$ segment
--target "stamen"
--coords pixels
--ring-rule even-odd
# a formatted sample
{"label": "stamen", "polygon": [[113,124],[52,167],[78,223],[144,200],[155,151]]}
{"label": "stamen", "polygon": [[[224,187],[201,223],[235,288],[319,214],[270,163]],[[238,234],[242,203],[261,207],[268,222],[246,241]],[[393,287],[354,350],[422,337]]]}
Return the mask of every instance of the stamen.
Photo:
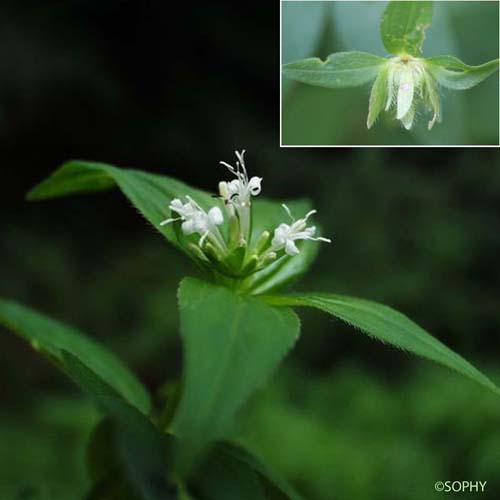
{"label": "stamen", "polygon": [[191,197],[189,195],[185,195],[186,199],[193,204],[196,208],[202,212],[204,212],[203,208]]}
{"label": "stamen", "polygon": [[295,222],[295,219],[292,214],[290,210],[287,205],[283,203],[282,206],[287,213],[290,218],[291,218],[292,222]]}
{"label": "stamen", "polygon": [[247,150],[242,150],[241,152],[235,151],[235,154],[242,165],[244,165],[244,155],[246,151]]}
{"label": "stamen", "polygon": [[199,247],[202,247],[204,242],[208,236],[209,235],[209,231],[207,230],[201,237],[198,243]]}
{"label": "stamen", "polygon": [[317,213],[317,210],[313,210],[309,211],[306,215],[305,214],[304,221],[307,221],[309,217]]}
{"label": "stamen", "polygon": [[238,176],[238,174],[236,170],[235,170],[233,166],[232,166],[226,162],[222,161],[219,162],[219,163],[226,167],[230,172],[237,176]]}
{"label": "stamen", "polygon": [[179,217],[175,218],[170,218],[165,220],[161,222],[160,221],[160,226],[166,225],[177,221],[182,220],[182,217]]}
{"label": "stamen", "polygon": [[238,160],[236,163],[243,171],[243,179],[244,181],[248,181],[248,176],[245,165],[244,156],[246,150],[242,150],[241,152],[235,151],[235,154]]}

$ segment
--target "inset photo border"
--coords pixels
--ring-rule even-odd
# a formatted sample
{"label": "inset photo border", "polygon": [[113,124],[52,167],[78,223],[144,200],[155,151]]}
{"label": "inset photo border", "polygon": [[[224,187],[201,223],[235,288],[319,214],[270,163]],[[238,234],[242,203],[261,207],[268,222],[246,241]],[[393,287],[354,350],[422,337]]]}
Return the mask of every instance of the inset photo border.
{"label": "inset photo border", "polygon": [[500,97],[498,69],[500,46],[499,28],[500,22],[499,2],[495,0],[384,1],[330,0],[280,0],[280,147],[500,147]]}

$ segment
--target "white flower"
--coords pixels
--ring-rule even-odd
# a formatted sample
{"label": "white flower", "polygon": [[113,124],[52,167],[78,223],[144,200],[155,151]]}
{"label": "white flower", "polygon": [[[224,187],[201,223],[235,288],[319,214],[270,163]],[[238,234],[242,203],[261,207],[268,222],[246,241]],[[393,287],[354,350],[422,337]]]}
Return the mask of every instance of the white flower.
{"label": "white flower", "polygon": [[[429,92],[425,69],[424,65],[421,59],[410,57],[412,56],[402,56],[391,59],[389,63],[389,69],[387,79],[387,99],[385,108],[387,112],[393,103],[396,108],[396,117],[403,125],[407,130],[411,129],[414,120],[416,107],[416,97],[424,98],[424,94]],[[436,114],[434,103],[432,107]]]}
{"label": "white flower", "polygon": [[223,223],[224,218],[221,210],[217,207],[212,207],[207,213],[190,197],[186,195],[187,203],[182,203],[181,199],[176,199],[172,200],[169,206],[170,210],[179,214],[179,217],[167,219],[160,223],[161,226],[180,220],[182,221],[181,228],[184,234],[189,235],[196,233],[200,235],[199,245],[202,246],[205,240],[208,236],[213,235],[218,242],[224,247],[225,245],[217,227]]}
{"label": "white flower", "polygon": [[197,245],[192,241],[179,237],[178,243],[183,246],[198,260],[205,266],[211,266],[215,272],[234,279],[244,278],[267,267],[278,258],[285,255],[293,256],[300,253],[296,241],[304,240],[331,242],[329,239],[315,236],[316,230],[314,226],[307,226],[307,220],[317,211],[311,210],[303,218],[295,220],[287,206],[282,205],[293,222],[280,224],[272,233],[269,229],[264,229],[253,245],[251,239],[252,215],[251,198],[258,195],[261,191],[262,178],[254,176],[249,179],[244,160],[245,151],[235,152],[237,159],[234,167],[224,162],[220,162],[237,178],[219,183],[219,191],[229,218],[225,231],[221,232],[219,227],[225,220],[221,209],[215,206],[206,211],[191,197],[186,196],[186,201],[177,198],[172,200],[169,205],[171,212],[178,215],[160,222],[161,226],[176,222],[180,225],[181,233],[187,236],[198,234],[200,237]]}
{"label": "white flower", "polygon": [[231,181],[223,181],[219,183],[219,192],[221,197],[224,201],[227,211],[230,217],[238,216],[241,229],[242,240],[248,242],[250,237],[251,197],[256,196],[261,192],[261,186],[262,178],[254,176],[249,179],[244,160],[245,149],[240,152],[235,151],[236,159],[236,167],[222,161],[220,162],[237,178]]}
{"label": "white flower", "polygon": [[280,224],[274,231],[274,236],[271,242],[271,251],[277,252],[278,251],[284,249],[288,255],[293,256],[300,253],[295,241],[300,240],[306,240],[321,241],[331,243],[331,240],[323,237],[313,237],[317,229],[313,226],[307,227],[307,221],[310,216],[316,213],[316,210],[312,210],[306,214],[304,218],[295,220],[287,206],[283,204],[282,206],[293,221],[291,225],[284,223]]}
{"label": "white flower", "polygon": [[232,204],[238,207],[244,207],[250,204],[251,196],[257,196],[261,191],[261,184],[262,178],[254,176],[249,179],[245,165],[244,159],[245,149],[240,152],[234,151],[237,158],[236,167],[222,161],[220,163],[226,167],[237,178],[228,182],[223,181],[219,183],[219,191],[221,196],[227,204]]}

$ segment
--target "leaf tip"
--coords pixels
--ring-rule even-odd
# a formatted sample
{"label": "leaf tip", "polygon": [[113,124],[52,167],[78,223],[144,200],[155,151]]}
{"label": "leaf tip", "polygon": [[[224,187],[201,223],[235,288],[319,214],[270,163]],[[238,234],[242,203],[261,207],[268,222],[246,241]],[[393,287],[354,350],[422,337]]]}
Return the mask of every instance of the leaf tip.
{"label": "leaf tip", "polygon": [[25,200],[30,202],[39,200],[38,187],[38,185],[37,185],[26,193],[25,198]]}

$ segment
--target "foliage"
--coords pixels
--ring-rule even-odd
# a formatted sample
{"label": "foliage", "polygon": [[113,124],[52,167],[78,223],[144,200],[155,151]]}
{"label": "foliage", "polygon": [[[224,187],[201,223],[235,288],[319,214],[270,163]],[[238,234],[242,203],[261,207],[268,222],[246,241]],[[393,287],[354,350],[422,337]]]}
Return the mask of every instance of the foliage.
{"label": "foliage", "polygon": [[[242,237],[247,205],[242,198],[228,197],[224,206],[230,216],[225,222],[216,218],[229,244],[235,237],[236,247],[224,247],[224,253],[212,253],[210,237],[215,235],[202,224],[201,237],[192,234],[189,216],[169,219],[161,226],[166,206],[175,211],[177,196],[196,197],[200,204],[194,213],[204,223],[209,220],[210,204],[217,203],[210,196],[167,177],[120,169],[106,165],[71,161],[30,192],[29,199],[41,199],[108,188],[116,184],[145,217],[170,241],[200,267],[204,280],[188,278],[181,283],[178,294],[184,354],[184,369],[180,401],[171,419],[163,420],[150,410],[146,392],[132,374],[103,348],[97,347],[81,334],[8,301],[1,302],[0,321],[40,350],[88,394],[110,423],[101,423],[91,440],[89,468],[94,481],[88,498],[110,498],[125,491],[143,499],[176,498],[229,498],[236,487],[241,498],[299,498],[292,488],[246,451],[221,441],[229,438],[236,414],[258,388],[263,385],[294,344],[298,336],[299,322],[289,306],[310,306],[319,308],[359,328],[370,335],[459,371],[498,394],[500,390],[476,369],[403,315],[379,304],[343,296],[310,294],[292,295],[278,294],[283,285],[293,282],[309,268],[315,253],[313,241],[301,241],[299,249],[291,238],[327,241],[305,223],[313,211],[289,225],[280,223],[271,241],[270,230],[279,222],[280,204],[269,201],[255,202],[255,222],[248,224],[248,237]],[[240,259],[237,267],[229,267],[235,253]],[[237,188],[246,188],[249,181],[246,175]],[[190,210],[196,205],[188,197]],[[257,263],[249,268],[248,261]]]}
{"label": "foliage", "polygon": [[434,491],[435,481],[471,475],[487,480],[486,498],[494,498],[500,486],[497,470],[499,455],[500,432],[497,425],[498,401],[493,393],[479,397],[472,383],[464,382],[457,391],[455,375],[438,368],[419,369],[388,379],[365,364],[343,361],[321,374],[313,375],[289,362],[249,410],[243,420],[246,445],[261,452],[303,491],[305,497],[317,500],[340,498],[384,500],[406,498],[410,500],[439,499],[443,495]]}

